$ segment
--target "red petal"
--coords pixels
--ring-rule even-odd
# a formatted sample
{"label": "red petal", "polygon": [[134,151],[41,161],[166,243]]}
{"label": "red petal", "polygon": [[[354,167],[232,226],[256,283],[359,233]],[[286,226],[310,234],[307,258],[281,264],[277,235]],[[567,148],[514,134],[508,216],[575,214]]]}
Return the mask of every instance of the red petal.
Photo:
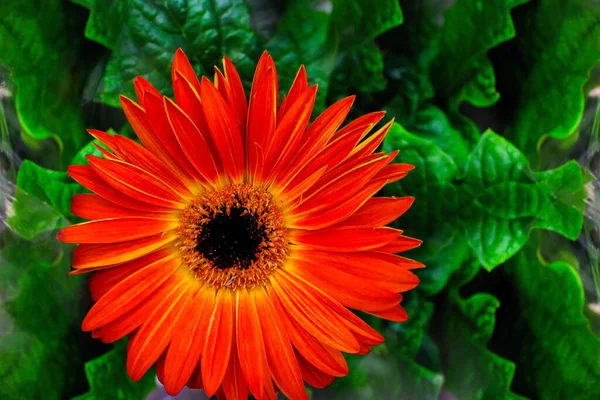
{"label": "red petal", "polygon": [[137,210],[155,212],[169,212],[170,208],[159,207],[133,198],[117,190],[104,181],[92,167],[84,165],[72,165],[68,167],[68,173],[72,178],[83,186],[94,192],[100,196],[112,202],[125,207]]}
{"label": "red petal", "polygon": [[[226,399],[231,400],[248,400],[248,386],[242,373],[240,364],[238,360],[236,347],[234,339],[234,345],[232,346],[231,357],[223,383],[222,388]],[[235,333],[234,338],[235,340]]]}
{"label": "red petal", "polygon": [[[333,263],[321,263],[304,258],[290,264],[288,271],[292,274],[316,285],[324,290],[333,298],[344,305],[354,309],[366,311],[376,311],[388,309],[395,306],[402,300],[402,296],[394,292],[384,283],[372,278],[368,272],[355,268],[354,274],[346,273],[343,268],[339,268]],[[407,274],[412,274],[407,271],[403,271]],[[418,278],[413,286],[418,283]]]}
{"label": "red petal", "polygon": [[212,138],[218,150],[225,169],[234,181],[238,181],[243,177],[244,171],[244,158],[242,138],[237,122],[231,110],[222,97],[209,80],[204,77],[202,81],[201,92],[201,96],[208,125],[212,135]]}
{"label": "red petal", "polygon": [[332,383],[334,379],[334,376],[329,375],[321,371],[314,366],[309,362],[300,354],[296,353],[299,365],[302,375],[303,379],[310,385],[316,388],[320,389],[324,388]]}
{"label": "red petal", "polygon": [[202,354],[201,365],[204,387],[206,394],[210,397],[219,389],[224,377],[229,363],[232,346],[233,332],[233,308],[231,291],[227,290],[221,290],[217,292],[215,305],[207,332],[206,340]]}
{"label": "red petal", "polygon": [[184,285],[174,296],[167,298],[157,307],[140,328],[135,337],[131,342],[128,352],[127,363],[127,371],[132,380],[138,381],[155,362],[167,347],[172,337],[175,333],[174,328],[178,319],[186,310],[190,305],[194,292],[188,285]]}
{"label": "red petal", "polygon": [[255,176],[256,154],[255,142],[263,149],[267,149],[270,138],[274,135],[276,124],[276,115],[278,98],[277,89],[277,78],[275,70],[275,66],[271,57],[265,51],[259,61],[255,73],[250,96],[247,124],[247,139],[246,148],[248,152],[247,161],[251,176]]}
{"label": "red petal", "polygon": [[104,295],[91,309],[84,320],[82,326],[83,331],[90,331],[99,328],[129,312],[146,299],[171,276],[175,273],[175,271],[181,262],[175,254],[170,254],[163,258],[152,263],[134,273],[123,280]]}
{"label": "red petal", "polygon": [[177,395],[192,375],[195,367],[199,361],[205,341],[206,336],[203,324],[201,318],[204,312],[212,315],[214,300],[214,291],[204,288],[199,290],[197,294],[193,299],[188,308],[186,313],[182,315],[175,330],[175,334],[169,346],[165,362],[166,367],[163,382],[166,392],[173,396]]}
{"label": "red petal", "polygon": [[397,253],[402,252],[413,249],[420,246],[423,241],[409,237],[403,236],[399,236],[394,240],[390,242],[378,249],[380,251],[392,253]]}
{"label": "red petal", "polygon": [[304,248],[341,252],[364,251],[379,248],[392,241],[398,236],[400,232],[394,229],[385,227],[381,228],[361,228],[345,227],[339,228],[335,227],[326,229],[311,231],[292,230],[290,237],[293,242]]}
{"label": "red petal", "polygon": [[170,187],[158,178],[143,170],[133,165],[118,161],[102,159],[94,156],[87,156],[89,163],[102,179],[116,189],[130,196],[142,201],[159,206],[165,207],[178,208],[180,209],[184,207],[183,203],[184,199]]}
{"label": "red petal", "polygon": [[171,256],[173,250],[169,248],[164,248],[129,262],[108,269],[95,272],[90,278],[88,284],[93,300],[97,301],[117,284],[129,276],[143,268],[155,262]]}
{"label": "red petal", "polygon": [[274,381],[284,394],[290,398],[297,399],[308,399],[294,352],[286,332],[269,298],[265,292],[260,289],[258,289],[253,292],[265,343],[266,354]]}
{"label": "red petal", "polygon": [[304,65],[301,65],[296,75],[292,85],[287,96],[283,100],[277,114],[277,121],[280,121],[284,118],[287,111],[291,105],[296,103],[301,95],[308,87],[308,83],[306,71]]}
{"label": "red petal", "polygon": [[309,333],[294,319],[288,318],[288,314],[275,291],[271,291],[270,296],[278,315],[295,348],[314,365],[322,371],[334,376],[345,376],[348,372],[348,367],[342,353],[338,350],[333,349],[322,343]]}
{"label": "red petal", "polygon": [[263,338],[257,311],[254,301],[253,295],[244,290],[236,296],[236,314],[237,318],[236,323],[237,350],[240,366],[250,390],[255,397],[259,399],[263,397],[264,389],[263,383],[266,379],[270,379]]}
{"label": "red petal", "polygon": [[359,350],[359,346],[358,342],[350,330],[346,329],[339,315],[333,312],[320,302],[316,301],[315,297],[305,290],[304,285],[298,284],[296,278],[280,273],[271,279],[272,287],[269,291],[274,290],[291,319],[296,321],[305,329],[320,341],[338,350],[346,352],[353,353]]}
{"label": "red petal", "polygon": [[208,132],[204,133],[200,132],[194,124],[184,112],[173,102],[165,97],[165,105],[170,123],[176,136],[184,150],[187,158],[193,165],[196,171],[207,181],[214,184],[219,180],[219,160],[215,158],[211,151],[206,138]]}
{"label": "red petal", "polygon": [[395,220],[405,213],[414,202],[414,197],[389,198],[383,197],[369,199],[359,210],[343,222],[342,226],[373,226],[371,227],[383,226]]}
{"label": "red petal", "polygon": [[114,244],[83,244],[78,246],[73,252],[72,266],[76,269],[80,269],[84,272],[129,261],[150,253],[172,242],[177,238],[175,234],[164,237],[161,233],[150,237]]}
{"label": "red petal", "polygon": [[191,83],[195,90],[199,93],[200,91],[200,84],[197,76],[187,57],[181,48],[178,48],[175,54],[174,59],[172,65],[172,81],[174,82],[176,79],[176,73],[179,72]]}
{"label": "red petal", "polygon": [[165,233],[178,227],[179,223],[176,219],[163,219],[136,217],[124,217],[92,221],[70,226],[60,230],[57,234],[57,239],[64,243],[113,243],[144,238],[159,233]]}
{"label": "red petal", "polygon": [[403,322],[408,319],[408,315],[406,311],[401,306],[398,306],[385,310],[373,312],[368,312],[371,314],[381,318],[396,322]]}
{"label": "red petal", "polygon": [[77,194],[72,197],[71,212],[75,215],[88,220],[96,220],[109,218],[128,217],[142,217],[163,218],[165,219],[172,218],[176,219],[176,216],[171,213],[156,213],[126,208],[107,200],[100,196],[95,194]]}

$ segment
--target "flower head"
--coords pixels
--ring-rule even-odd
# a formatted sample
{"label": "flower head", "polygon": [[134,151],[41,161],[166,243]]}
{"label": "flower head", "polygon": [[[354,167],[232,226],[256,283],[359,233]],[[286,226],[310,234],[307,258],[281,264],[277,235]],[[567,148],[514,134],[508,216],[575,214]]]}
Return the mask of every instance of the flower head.
{"label": "flower head", "polygon": [[301,67],[288,94],[280,103],[275,63],[265,51],[256,69],[249,101],[233,64],[225,57],[222,72],[216,68],[214,83],[206,78],[198,79],[181,49],[175,55],[172,73],[175,101],[165,97],[141,77],[134,81],[139,104],[123,96],[121,100],[124,111],[142,145],[125,137],[92,130],[88,131],[106,147],[98,147],[103,157],[88,156],[89,165],[70,166],[69,175],[94,193],[75,195],[72,206],[73,214],[91,221],[60,230],[58,240],[80,244],[73,252],[74,273],[94,272],[89,285],[95,302],[83,323],[83,329],[107,343],[129,335],[127,370],[132,379],[137,380],[154,364],[167,392],[174,395],[187,385],[227,399],[246,399],[249,392],[258,399],[273,399],[279,390],[291,399],[306,399],[304,381],[319,389],[349,372],[342,353],[367,354],[372,346],[383,342],[383,337],[348,309],[356,309],[397,322],[407,319],[399,293],[417,286],[418,278],[408,270],[422,265],[394,254],[417,246],[420,242],[386,226],[410,208],[413,198],[372,198],[385,184],[403,178],[413,166],[391,163],[396,155],[375,152],[393,122],[368,135],[383,116],[382,112],[370,113],[343,126],[354,97],[339,100],[309,124],[318,87],[308,85],[305,69]]}

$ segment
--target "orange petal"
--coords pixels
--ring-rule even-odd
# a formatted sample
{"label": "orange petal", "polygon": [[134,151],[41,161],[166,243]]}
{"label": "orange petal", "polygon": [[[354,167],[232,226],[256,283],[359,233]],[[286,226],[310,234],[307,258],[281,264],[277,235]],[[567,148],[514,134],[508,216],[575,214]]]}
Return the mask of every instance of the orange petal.
{"label": "orange petal", "polygon": [[[174,274],[168,280],[143,302],[138,305],[135,309],[108,323],[99,329],[93,331],[93,337],[98,337],[105,343],[111,343],[122,338],[126,335],[131,334],[148,319],[148,316],[168,297],[179,291],[182,281],[178,275]],[[133,339],[130,335],[129,345]]]}
{"label": "orange petal", "polygon": [[253,295],[244,290],[236,295],[236,322],[237,352],[241,370],[252,393],[257,399],[263,398],[264,388],[263,383],[266,379],[270,379],[264,345],[263,336]]}
{"label": "orange petal", "polygon": [[[172,159],[164,147],[160,139],[154,130],[149,120],[149,117],[145,110],[128,98],[124,96],[120,96],[121,105],[128,120],[144,147],[170,165],[178,165],[173,163]],[[143,98],[154,97],[154,95],[147,93]]]}
{"label": "orange petal", "polygon": [[129,163],[137,166],[147,171],[160,179],[166,184],[172,188],[177,192],[183,194],[190,195],[190,191],[185,183],[186,179],[185,175],[181,174],[179,170],[171,167],[149,151],[132,140],[123,136],[116,135],[114,140],[125,161]]}
{"label": "orange petal", "polygon": [[105,294],[91,309],[83,321],[82,328],[85,331],[90,331],[101,327],[134,309],[139,304],[149,296],[169,278],[175,271],[181,262],[175,254],[170,254],[165,257],[150,264],[134,273],[123,280]]}
{"label": "orange petal", "polygon": [[291,105],[296,103],[301,95],[308,87],[308,81],[305,66],[301,65],[289,90],[288,95],[284,98],[280,107],[277,114],[277,121],[280,121],[284,118],[287,111],[291,106]]}
{"label": "orange petal", "polygon": [[225,169],[234,181],[238,181],[243,177],[244,171],[244,159],[242,137],[236,120],[231,110],[223,98],[208,79],[203,76],[201,88],[201,96],[206,117],[213,141],[215,144]]}
{"label": "orange petal", "polygon": [[[288,269],[289,273],[301,278],[314,284],[326,291],[331,297],[346,306],[354,309],[366,311],[378,311],[388,309],[397,305],[402,299],[401,295],[392,291],[386,284],[372,278],[368,270],[354,269],[355,274],[346,273],[343,268],[338,268],[334,263],[326,263],[322,264],[305,258],[295,262],[291,262]],[[412,274],[407,271],[403,271],[407,274]],[[417,285],[418,278],[413,286]]]}
{"label": "orange petal", "polygon": [[274,135],[276,124],[276,115],[278,98],[277,89],[277,78],[275,70],[275,66],[271,57],[265,51],[258,62],[254,77],[249,102],[249,106],[247,124],[246,148],[248,152],[247,161],[251,176],[255,175],[254,168],[256,164],[256,142],[262,149],[267,149],[270,138]]}
{"label": "orange petal", "polygon": [[164,96],[157,96],[146,94],[145,104],[148,114],[148,118],[154,130],[159,137],[163,146],[167,151],[174,164],[185,174],[194,179],[202,181],[202,176],[197,171],[186,155],[180,144],[167,115],[165,104]]}
{"label": "orange petal", "polygon": [[276,291],[271,291],[270,296],[276,311],[283,325],[285,330],[288,334],[293,345],[302,355],[314,365],[322,371],[334,376],[345,376],[348,372],[348,367],[342,353],[338,350],[333,349],[322,343],[309,333],[294,319],[288,318],[287,312],[278,297]]}
{"label": "orange petal", "polygon": [[340,203],[330,205],[329,207],[312,213],[308,213],[300,217],[291,217],[287,227],[291,228],[306,229],[312,230],[321,229],[330,227],[344,221],[340,226],[346,226],[345,220],[350,216],[375,194],[384,187],[385,182],[372,182],[367,184],[350,198]]}
{"label": "orange petal", "polygon": [[397,306],[392,308],[385,310],[373,312],[368,312],[371,314],[381,318],[396,322],[403,322],[408,319],[408,315],[402,306]]}
{"label": "orange petal", "polygon": [[329,375],[321,371],[314,366],[309,362],[300,354],[296,352],[297,357],[299,366],[302,374],[303,379],[310,385],[316,388],[320,389],[324,388],[332,383],[334,379],[334,376]]}
{"label": "orange petal", "polygon": [[97,301],[117,284],[129,276],[143,268],[155,262],[171,256],[173,250],[169,248],[164,248],[129,262],[108,269],[95,272],[89,279],[88,284],[93,300]]}
{"label": "orange petal", "polygon": [[268,156],[265,162],[270,173],[267,180],[274,179],[285,165],[285,160],[290,158],[289,155],[294,154],[309,122],[312,112],[316,95],[317,88],[314,86],[304,91],[296,103],[292,104],[282,120],[279,120],[274,134],[270,141],[266,153]]}
{"label": "orange petal", "polygon": [[[347,134],[358,127],[365,126],[374,127],[385,115],[385,111],[378,111],[369,113],[355,119],[343,127],[333,136],[331,140],[332,142]],[[370,129],[363,131],[363,135],[367,135]],[[364,136],[360,138],[361,140]]]}
{"label": "orange petal", "polygon": [[117,264],[132,260],[152,252],[172,242],[176,239],[176,235],[171,235],[164,237],[161,233],[150,237],[114,244],[83,244],[78,246],[73,252],[72,267],[84,271],[90,271],[99,267],[103,267]]}
{"label": "orange petal", "polygon": [[92,221],[70,226],[60,230],[57,234],[57,240],[66,243],[114,243],[138,239],[150,236],[159,233],[165,233],[178,227],[179,223],[176,219],[162,219],[138,217],[125,217],[121,218],[115,218]]}
{"label": "orange petal", "polygon": [[142,211],[124,207],[107,200],[98,195],[85,193],[86,194],[77,194],[73,196],[71,206],[71,212],[75,215],[85,219],[92,220],[123,217],[142,217],[169,218],[173,213],[155,213],[147,211]]}
{"label": "orange petal", "polygon": [[268,288],[270,292],[274,290],[291,319],[295,320],[305,329],[320,341],[338,350],[352,353],[358,351],[359,345],[353,334],[346,328],[341,320],[340,316],[335,313],[316,300],[316,298],[305,290],[302,284],[298,284],[295,278],[279,272],[276,276],[271,278],[272,288]]}
{"label": "orange petal", "polygon": [[207,332],[206,340],[202,354],[201,365],[204,387],[207,396],[212,396],[219,388],[225,375],[230,359],[232,345],[233,331],[233,304],[231,291],[227,290],[221,290],[217,292],[215,305]]}
{"label": "orange petal", "polygon": [[303,146],[296,152],[296,156],[289,165],[289,167],[280,174],[280,182],[294,177],[306,164],[310,160],[319,152],[324,148],[347,116],[354,100],[354,96],[350,96],[335,103],[328,108],[320,115],[315,120],[308,128],[303,136]]}
{"label": "orange petal", "polygon": [[148,203],[163,207],[180,208],[184,208],[183,199],[180,195],[158,178],[143,170],[133,165],[118,161],[102,159],[94,156],[88,156],[87,159],[92,167],[104,181],[113,187],[129,196]]}
{"label": "orange petal", "polygon": [[72,178],[83,186],[109,201],[124,207],[144,211],[168,212],[170,208],[159,207],[133,198],[117,190],[104,181],[92,167],[85,165],[72,165],[68,167],[68,173]]}
{"label": "orange petal", "polygon": [[174,328],[179,317],[186,312],[193,298],[194,290],[188,285],[183,285],[180,291],[176,293],[162,302],[147,319],[141,327],[132,341],[128,351],[127,364],[127,371],[132,380],[138,381],[155,362],[167,347],[172,337],[175,333]]}
{"label": "orange petal", "polygon": [[371,227],[383,226],[395,220],[405,213],[414,202],[414,197],[388,198],[384,197],[370,198],[359,210],[343,222],[342,226],[373,226]]}
{"label": "orange petal", "polygon": [[367,324],[344,306],[332,298],[327,294],[310,283],[299,278],[296,278],[295,281],[302,286],[306,294],[314,297],[315,301],[329,309],[337,315],[339,315],[344,326],[352,331],[359,341],[362,349],[364,343],[374,345],[382,343],[384,340],[383,336]]}
{"label": "orange petal", "polygon": [[218,181],[219,169],[218,165],[219,161],[212,153],[205,137],[208,133],[201,133],[194,124],[184,112],[174,103],[165,97],[165,105],[169,119],[171,125],[175,134],[186,154],[187,159],[192,163],[196,171],[207,181],[214,184]]}
{"label": "orange petal", "polygon": [[392,119],[377,131],[370,136],[365,140],[360,143],[352,152],[348,160],[349,161],[360,158],[373,153],[379,146],[389,131],[394,122],[394,119]]}
{"label": "orange petal", "polygon": [[134,80],[134,85],[139,104],[144,108],[144,100],[146,92],[148,92],[156,96],[160,96],[160,92],[149,83],[146,79],[141,76],[137,76]]}
{"label": "orange petal", "polygon": [[334,227],[333,228],[311,231],[292,230],[290,237],[293,242],[305,248],[307,248],[337,252],[343,252],[364,251],[379,248],[392,241],[397,237],[400,232],[395,229],[385,227],[381,228],[343,227],[340,228]]}
{"label": "orange petal", "polygon": [[359,140],[365,130],[369,129],[369,126],[360,126],[344,135],[329,144],[313,158],[301,172],[294,179],[294,181],[302,179],[317,169],[325,167],[331,169],[338,165],[351,151]]}
{"label": "orange petal", "polygon": [[258,289],[253,293],[258,314],[265,343],[266,354],[273,378],[276,384],[287,397],[294,399],[308,399],[296,358],[288,336],[267,294],[262,290]]}
{"label": "orange petal", "polygon": [[413,249],[420,246],[423,242],[421,240],[405,236],[400,236],[393,240],[389,242],[384,246],[377,250],[384,252],[395,253],[402,252]]}
{"label": "orange petal", "polygon": [[232,347],[230,361],[222,385],[222,389],[227,400],[248,400],[248,386],[242,373],[240,364],[238,360],[235,339],[235,331],[234,334],[234,343]]}
{"label": "orange petal", "polygon": [[202,324],[202,318],[203,313],[208,313],[212,315],[214,300],[214,291],[210,289],[202,288],[198,292],[188,307],[186,313],[182,315],[175,328],[175,334],[169,346],[167,354],[163,384],[167,393],[173,396],[179,393],[191,377],[195,367],[199,361],[206,337],[205,330],[206,326]]}
{"label": "orange petal", "polygon": [[[414,288],[419,282],[419,278],[404,267],[400,267],[390,261],[377,257],[377,252],[367,252],[345,253],[309,250],[299,250],[294,251],[292,258],[296,261],[294,270],[305,271],[309,273],[315,273],[322,277],[324,272],[328,272],[329,280],[332,284],[337,282],[331,279],[332,275],[337,277],[338,272],[347,276],[353,276],[359,286],[363,280],[374,283],[388,288],[394,292],[403,292]],[[322,271],[314,271],[316,266],[320,266]]]}
{"label": "orange petal", "polygon": [[414,166],[409,164],[390,164],[381,169],[373,178],[375,180],[384,180],[389,183],[394,182],[408,175],[408,172],[414,168]]}
{"label": "orange petal", "polygon": [[230,108],[233,112],[236,120],[238,124],[239,130],[243,138],[243,143],[245,143],[245,137],[247,113],[247,108],[248,108],[245,91],[238,73],[230,58],[224,57],[223,64],[225,78],[228,84],[228,101]]}
{"label": "orange petal", "polygon": [[181,48],[178,48],[175,54],[174,59],[172,65],[172,81],[175,82],[177,72],[183,75],[192,85],[195,90],[199,93],[200,91],[200,83],[198,78],[187,57]]}
{"label": "orange petal", "polygon": [[350,170],[336,177],[329,174],[325,175],[320,181],[315,184],[311,190],[306,194],[304,202],[294,210],[294,214],[299,215],[311,213],[328,208],[333,204],[338,204],[345,201],[353,196],[367,184],[372,178],[387,162],[387,158],[379,157],[369,161]]}

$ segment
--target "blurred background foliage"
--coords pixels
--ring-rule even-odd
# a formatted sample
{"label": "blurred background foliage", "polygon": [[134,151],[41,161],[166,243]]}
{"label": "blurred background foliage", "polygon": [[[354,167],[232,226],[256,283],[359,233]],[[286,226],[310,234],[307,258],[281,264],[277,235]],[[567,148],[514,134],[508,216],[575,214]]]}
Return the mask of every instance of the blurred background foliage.
{"label": "blurred background foliage", "polygon": [[[277,65],[283,95],[301,63],[306,66],[311,83],[319,83],[317,111],[345,95],[358,94],[352,116],[383,109],[397,122],[383,144],[384,150],[401,149],[398,162],[415,164],[416,169],[405,179],[385,189],[384,196],[416,196],[414,207],[395,224],[409,235],[423,239],[425,244],[409,255],[428,266],[417,272],[422,284],[403,299],[411,319],[404,323],[391,323],[363,316],[386,336],[387,341],[365,357],[347,356],[351,373],[325,390],[309,390],[313,399],[597,399],[600,390],[600,275],[598,266],[600,206],[600,173],[598,100],[600,96],[600,6],[588,0],[23,0],[0,2],[0,207],[3,224],[0,228],[0,399],[142,399],[157,388],[152,371],[136,384],[125,373],[125,342],[107,346],[81,332],[80,323],[91,303],[84,276],[68,276],[71,247],[55,242],[54,231],[77,220],[69,211],[71,196],[84,190],[66,175],[66,165],[85,163],[85,155],[96,151],[84,129],[88,127],[134,135],[119,108],[118,94],[134,95],[132,79],[141,74],[165,94],[171,94],[170,63],[176,48],[183,47],[198,74],[211,75],[224,54],[233,59],[248,90],[256,61],[265,48],[273,55]],[[185,398],[202,398],[200,393],[187,393]]]}

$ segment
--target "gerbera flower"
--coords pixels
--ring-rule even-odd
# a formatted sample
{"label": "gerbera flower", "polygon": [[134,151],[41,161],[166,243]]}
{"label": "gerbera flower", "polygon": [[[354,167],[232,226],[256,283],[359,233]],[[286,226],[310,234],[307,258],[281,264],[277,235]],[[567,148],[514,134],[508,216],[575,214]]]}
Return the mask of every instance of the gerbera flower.
{"label": "gerbera flower", "polygon": [[139,104],[122,96],[122,107],[142,145],[122,136],[90,130],[91,135],[107,147],[99,147],[103,157],[88,156],[89,165],[70,166],[69,175],[94,193],[75,195],[72,205],[73,214],[92,221],[61,229],[58,240],[80,244],[73,252],[74,273],[95,272],[90,281],[91,297],[96,301],[83,322],[83,329],[107,343],[129,335],[127,370],[132,380],[138,380],[156,362],[158,376],[169,394],[176,394],[186,385],[226,399],[246,399],[249,392],[258,399],[274,399],[278,389],[291,399],[307,399],[303,381],[319,389],[349,372],[342,353],[367,354],[372,346],[382,343],[384,338],[348,309],[360,310],[396,322],[408,318],[400,305],[402,292],[417,286],[418,278],[408,270],[422,265],[394,254],[417,246],[421,242],[401,235],[401,231],[384,226],[408,210],[413,198],[371,198],[387,183],[403,178],[413,166],[391,163],[396,154],[374,153],[391,126],[391,121],[369,136],[370,130],[384,117],[382,112],[367,114],[340,128],[349,113],[353,96],[336,102],[309,124],[318,87],[308,86],[305,69],[301,67],[288,94],[280,104],[275,63],[265,51],[256,69],[248,104],[240,78],[231,61],[225,57],[222,72],[216,68],[214,83],[206,78],[198,79],[181,49],[174,57],[172,76],[176,102],[163,96],[140,76],[134,81]]}

